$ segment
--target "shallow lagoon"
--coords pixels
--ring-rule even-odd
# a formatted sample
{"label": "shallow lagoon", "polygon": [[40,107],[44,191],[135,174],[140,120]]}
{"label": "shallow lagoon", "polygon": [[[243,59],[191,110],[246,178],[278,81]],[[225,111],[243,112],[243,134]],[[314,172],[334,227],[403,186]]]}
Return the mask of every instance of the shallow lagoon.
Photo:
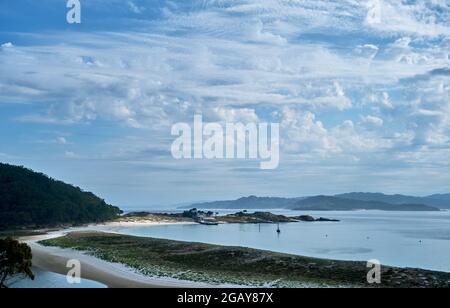
{"label": "shallow lagoon", "polygon": [[8,285],[12,288],[106,288],[106,286],[100,283],[86,279],[82,279],[80,284],[69,284],[66,279],[66,276],[50,272],[44,271],[38,268],[34,267],[32,270],[34,275],[35,275],[35,279],[33,280],[22,278],[16,278],[10,281]]}

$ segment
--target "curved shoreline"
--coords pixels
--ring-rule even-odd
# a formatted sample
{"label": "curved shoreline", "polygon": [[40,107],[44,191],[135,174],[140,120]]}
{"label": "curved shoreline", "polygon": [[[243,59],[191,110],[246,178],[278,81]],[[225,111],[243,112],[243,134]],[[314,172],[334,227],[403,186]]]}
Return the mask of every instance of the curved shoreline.
{"label": "curved shoreline", "polygon": [[170,277],[170,279],[189,281],[188,286],[196,287],[199,282],[219,287],[224,284],[253,287],[298,288],[318,287],[349,288],[359,287],[406,288],[450,288],[450,273],[425,270],[414,268],[405,268],[382,265],[379,270],[382,277],[380,284],[374,285],[367,280],[368,270],[367,262],[355,261],[343,261],[314,258],[236,246],[228,246],[127,235],[115,233],[95,232],[73,232],[63,237],[40,242],[45,246],[75,249],[97,257],[108,262],[120,262],[139,272],[152,277]]}
{"label": "curved shoreline", "polygon": [[108,262],[82,253],[78,251],[53,247],[46,247],[38,244],[39,241],[61,237],[73,231],[82,231],[95,230],[112,232],[107,228],[121,227],[173,225],[174,224],[190,224],[189,222],[185,223],[175,222],[115,222],[103,224],[94,225],[78,228],[72,228],[56,231],[43,235],[21,237],[19,240],[26,243],[31,247],[33,256],[32,262],[34,266],[46,271],[66,276],[70,268],[66,267],[68,261],[74,259],[79,260],[81,264],[81,278],[91,280],[103,284],[109,288],[202,288],[225,287],[234,287],[226,285],[215,285],[185,281],[168,278],[159,278],[146,276],[135,271],[121,264]]}
{"label": "curved shoreline", "polygon": [[67,261],[74,259],[79,260],[81,264],[81,278],[98,282],[103,284],[110,288],[201,288],[213,287],[213,285],[199,283],[179,281],[174,279],[156,278],[148,277],[141,274],[137,273],[123,265],[107,262],[97,258],[72,250],[53,247],[45,247],[35,243],[29,243],[33,253],[33,265],[43,270],[63,275],[66,275],[69,269],[66,267]]}
{"label": "curved shoreline", "polygon": [[[80,227],[81,228],[72,228],[51,232],[47,234],[27,237],[23,237],[20,239],[31,246],[33,253],[33,265],[45,271],[61,274],[65,276],[69,270],[66,266],[68,260],[75,259],[79,260],[82,265],[81,278],[95,281],[111,288],[211,288],[242,287],[239,285],[223,285],[220,281],[208,282],[185,281],[176,279],[178,275],[172,277],[176,278],[161,278],[149,276],[140,273],[134,269],[118,263],[111,263],[110,261],[116,262],[116,259],[102,260],[82,252],[68,248],[49,247],[41,245],[37,242],[44,240],[62,237],[72,232],[79,232],[94,231],[108,232],[112,234],[123,235],[122,233],[116,232],[118,227],[155,226],[166,225],[193,224],[189,222],[170,222],[141,221],[137,222],[117,222]],[[405,268],[400,271],[415,271],[417,270]],[[448,279],[447,286],[450,281]]]}

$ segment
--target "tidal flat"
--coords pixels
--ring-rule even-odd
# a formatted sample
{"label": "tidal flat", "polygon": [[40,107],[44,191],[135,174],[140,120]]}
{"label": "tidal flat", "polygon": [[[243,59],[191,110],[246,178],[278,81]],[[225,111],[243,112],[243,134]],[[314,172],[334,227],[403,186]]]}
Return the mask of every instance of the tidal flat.
{"label": "tidal flat", "polygon": [[240,247],[235,247],[149,238],[99,232],[73,232],[62,237],[38,242],[42,245],[58,247],[77,250],[109,262],[120,263],[150,277],[165,277],[187,281],[204,282],[212,285],[217,284],[227,284],[256,287],[413,287],[423,287],[446,288],[450,287],[450,273],[405,268],[399,268],[383,266],[381,284],[375,285],[368,285],[367,280],[368,269],[366,262],[326,260]]}

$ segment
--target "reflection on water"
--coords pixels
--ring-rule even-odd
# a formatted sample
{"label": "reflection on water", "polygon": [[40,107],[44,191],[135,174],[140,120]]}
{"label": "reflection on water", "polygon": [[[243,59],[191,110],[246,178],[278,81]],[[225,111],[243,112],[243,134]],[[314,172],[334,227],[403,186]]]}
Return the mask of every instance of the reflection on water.
{"label": "reflection on water", "polygon": [[405,267],[415,267],[450,272],[450,212],[392,212],[370,211],[344,212],[311,212],[273,211],[280,214],[290,215],[311,214],[316,217],[322,217],[341,219],[339,223],[329,222],[280,224],[281,234],[276,233],[277,225],[244,225],[234,224],[214,226],[192,225],[176,225],[148,227],[117,228],[113,230],[132,235],[172,239],[177,240],[202,242],[214,244],[249,247],[287,253],[330,259],[366,261],[372,259],[378,259],[384,264]]}

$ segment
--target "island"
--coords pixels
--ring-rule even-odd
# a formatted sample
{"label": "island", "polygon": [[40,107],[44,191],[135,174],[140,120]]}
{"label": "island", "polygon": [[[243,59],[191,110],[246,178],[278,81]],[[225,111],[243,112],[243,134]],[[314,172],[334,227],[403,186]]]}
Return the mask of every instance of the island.
{"label": "island", "polygon": [[147,221],[176,222],[194,222],[207,225],[214,225],[226,223],[243,224],[266,224],[285,223],[308,222],[339,222],[339,220],[325,218],[321,217],[317,219],[309,215],[293,216],[277,215],[270,212],[263,212],[259,211],[252,213],[245,210],[237,212],[233,214],[220,215],[217,213],[210,211],[203,211],[194,208],[180,213],[163,213],[141,212],[132,212],[125,215],[115,221],[124,222],[143,222]]}

